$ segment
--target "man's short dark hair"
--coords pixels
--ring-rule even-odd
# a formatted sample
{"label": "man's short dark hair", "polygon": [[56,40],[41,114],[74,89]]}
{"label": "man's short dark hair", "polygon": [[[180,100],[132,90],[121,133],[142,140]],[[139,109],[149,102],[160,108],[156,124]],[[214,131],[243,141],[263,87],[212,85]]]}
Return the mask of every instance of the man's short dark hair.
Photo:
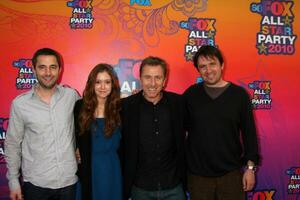
{"label": "man's short dark hair", "polygon": [[56,51],[52,49],[48,48],[44,48],[37,50],[34,54],[32,60],[33,67],[36,68],[37,61],[37,57],[41,55],[48,55],[55,56],[59,67],[60,69],[62,65],[62,62],[61,55]]}
{"label": "man's short dark hair", "polygon": [[154,66],[158,66],[158,65],[162,67],[164,76],[165,78],[167,75],[167,65],[166,61],[158,57],[150,56],[142,60],[142,62],[140,66],[140,70],[139,71],[141,77],[141,75],[143,70],[146,65]]}
{"label": "man's short dark hair", "polygon": [[219,49],[213,46],[208,45],[204,45],[200,47],[196,53],[193,58],[193,63],[197,70],[198,70],[198,61],[199,57],[211,58],[216,57],[219,61],[221,65],[222,65],[224,61],[222,53]]}

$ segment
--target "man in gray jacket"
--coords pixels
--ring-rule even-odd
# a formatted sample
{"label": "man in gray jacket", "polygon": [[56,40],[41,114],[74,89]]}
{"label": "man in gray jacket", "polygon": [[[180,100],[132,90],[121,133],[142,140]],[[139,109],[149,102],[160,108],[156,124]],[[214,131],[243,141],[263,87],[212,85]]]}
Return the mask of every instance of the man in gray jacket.
{"label": "man in gray jacket", "polygon": [[[76,101],[79,97],[75,90],[58,85],[58,80],[61,74],[62,68],[62,63],[60,55],[56,51],[47,48],[37,50],[34,55],[32,60],[33,64],[33,70],[39,82],[31,90],[16,97],[13,101],[11,107],[10,119],[5,142],[5,154],[8,170],[7,176],[9,181],[10,194],[11,200],[18,200],[23,198],[31,200],[38,200],[57,199],[70,200],[75,199],[75,184],[77,181],[76,173],[77,167],[74,150],[74,134],[73,107]],[[24,183],[22,189],[19,181],[20,177],[20,167]]]}

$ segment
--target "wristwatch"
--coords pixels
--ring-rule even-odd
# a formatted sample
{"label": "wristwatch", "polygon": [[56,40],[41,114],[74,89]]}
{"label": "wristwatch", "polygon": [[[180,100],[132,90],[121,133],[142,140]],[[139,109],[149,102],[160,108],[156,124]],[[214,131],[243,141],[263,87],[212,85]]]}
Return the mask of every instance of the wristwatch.
{"label": "wristwatch", "polygon": [[247,169],[252,170],[254,173],[257,169],[257,167],[253,165],[248,165],[244,168]]}

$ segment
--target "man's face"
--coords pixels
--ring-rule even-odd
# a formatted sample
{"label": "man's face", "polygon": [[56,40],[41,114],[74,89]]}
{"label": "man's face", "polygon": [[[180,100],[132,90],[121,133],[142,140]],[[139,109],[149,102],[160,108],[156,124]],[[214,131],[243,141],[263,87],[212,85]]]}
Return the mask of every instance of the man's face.
{"label": "man's face", "polygon": [[164,86],[166,78],[164,75],[163,68],[159,65],[155,66],[145,65],[141,73],[140,79],[141,83],[141,86],[143,90],[144,97],[149,101],[155,103],[159,101],[161,97],[161,92]]}
{"label": "man's face", "polygon": [[224,67],[224,64],[221,65],[219,61],[216,57],[199,57],[198,60],[198,69],[203,79],[205,84],[209,86],[219,86],[219,85],[222,81],[222,71]]}
{"label": "man's face", "polygon": [[35,73],[37,79],[41,87],[45,89],[53,89],[54,87],[57,83],[61,70],[61,69],[58,64],[56,57],[51,55],[41,55],[37,57],[37,62],[35,68],[33,69]]}

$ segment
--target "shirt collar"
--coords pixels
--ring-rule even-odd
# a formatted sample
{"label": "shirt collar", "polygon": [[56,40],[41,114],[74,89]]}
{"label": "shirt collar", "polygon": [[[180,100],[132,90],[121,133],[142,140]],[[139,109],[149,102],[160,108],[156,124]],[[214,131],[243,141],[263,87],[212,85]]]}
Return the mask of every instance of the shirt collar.
{"label": "shirt collar", "polygon": [[[156,105],[166,102],[166,97],[164,93],[166,92],[162,91],[161,94],[162,96],[160,100],[155,104]],[[141,94],[142,102],[150,105],[154,105],[154,104],[146,99],[143,94],[144,93]],[[143,92],[142,90],[141,92]]]}
{"label": "shirt collar", "polygon": [[[40,86],[39,83],[35,83],[37,84],[34,84],[29,92],[29,93],[31,96],[32,97],[36,97],[37,95],[35,91],[36,88]],[[54,87],[56,87],[55,93],[52,95],[61,95],[63,91],[63,87],[60,85],[58,84]]]}

